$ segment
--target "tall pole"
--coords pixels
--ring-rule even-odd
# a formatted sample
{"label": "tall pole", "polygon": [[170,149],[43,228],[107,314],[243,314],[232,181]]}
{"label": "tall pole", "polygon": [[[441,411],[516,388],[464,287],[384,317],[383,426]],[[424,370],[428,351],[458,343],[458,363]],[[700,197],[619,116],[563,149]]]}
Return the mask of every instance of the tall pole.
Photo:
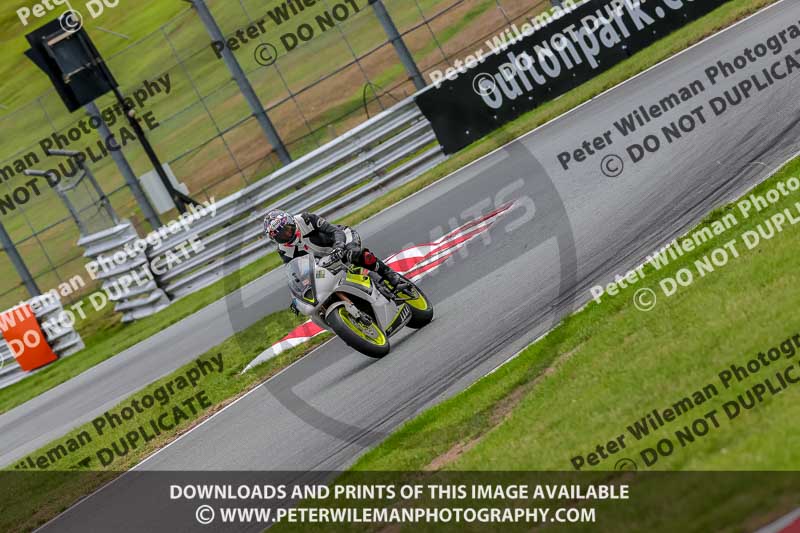
{"label": "tall pole", "polygon": [[41,292],[27,267],[18,252],[10,236],[0,221],[0,245],[10,258],[11,262],[27,289],[31,297],[41,296]]}
{"label": "tall pole", "polygon": [[[143,190],[138,180],[124,155],[121,150],[110,150],[111,156],[147,220],[150,224],[152,229],[158,229],[162,225],[158,215]],[[85,109],[91,117],[96,117],[99,123],[98,132],[106,146],[109,146],[108,142],[113,136],[94,101],[85,106]]]}
{"label": "tall pole", "polygon": [[159,159],[140,124],[134,109],[125,99],[118,87],[113,86],[112,89],[132,128],[144,151],[154,168],[166,190],[170,195],[177,210],[182,214],[186,212],[186,205],[200,205],[195,200],[174,188]]}
{"label": "tall pole", "polygon": [[414,60],[391,17],[383,4],[382,0],[369,0],[369,2],[401,61],[406,71],[409,75],[418,91],[424,89],[426,85],[425,81]]}
{"label": "tall pole", "polygon": [[[258,122],[265,134],[267,139],[284,165],[290,163],[292,159],[287,149],[263,107],[238,61],[227,45],[220,52],[224,61]],[[187,0],[192,3],[212,40],[218,42],[225,42],[226,40],[204,0]]]}

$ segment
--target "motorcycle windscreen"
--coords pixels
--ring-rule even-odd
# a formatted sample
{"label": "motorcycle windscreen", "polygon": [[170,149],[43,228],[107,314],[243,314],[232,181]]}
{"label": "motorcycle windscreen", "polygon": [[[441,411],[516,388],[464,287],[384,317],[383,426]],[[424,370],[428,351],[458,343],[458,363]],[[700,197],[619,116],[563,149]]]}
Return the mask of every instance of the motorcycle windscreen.
{"label": "motorcycle windscreen", "polygon": [[286,265],[286,273],[290,290],[294,297],[311,304],[316,304],[316,297],[314,287],[314,279],[315,265],[313,256],[309,255],[305,255],[294,259]]}

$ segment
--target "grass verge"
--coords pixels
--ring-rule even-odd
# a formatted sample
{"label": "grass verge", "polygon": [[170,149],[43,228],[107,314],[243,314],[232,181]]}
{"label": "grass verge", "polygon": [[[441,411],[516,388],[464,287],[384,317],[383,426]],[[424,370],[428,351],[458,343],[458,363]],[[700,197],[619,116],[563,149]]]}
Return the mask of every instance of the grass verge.
{"label": "grass verge", "polygon": [[[713,371],[729,365],[731,355],[767,347],[800,328],[800,319],[782,315],[796,295],[797,276],[786,267],[800,234],[787,231],[726,269],[725,275],[711,276],[660,306],[657,312],[645,315],[631,308],[623,296],[576,314],[522,355],[463,394],[423,414],[359,461],[356,470],[491,469],[567,469],[571,456],[591,450],[595,442],[616,437],[607,432],[637,418],[648,406],[664,405],[715,377]],[[60,470],[81,466],[95,469],[88,479],[59,475],[59,471],[32,486],[4,485],[0,497],[10,510],[0,520],[3,530],[24,530],[44,522],[139,460],[307,352],[322,339],[276,358],[243,377],[237,373],[246,363],[297,323],[284,312],[263,319],[198,359],[210,365],[220,356],[224,369],[204,377],[197,385],[179,389],[165,403],[147,411],[145,422],[164,415],[175,417],[174,406],[193,399],[197,410],[148,442],[130,446],[125,454],[104,451],[142,423],[142,416],[100,434],[95,424],[87,424],[30,456],[35,465],[43,457]],[[679,452],[660,464],[669,468],[732,467],[754,452],[753,438],[747,438],[747,431],[763,431],[762,422],[778,436],[767,449],[754,455],[749,467],[787,466],[797,462],[797,446],[779,447],[793,437],[786,429],[797,408],[772,403],[721,437],[714,436],[693,446],[691,457]],[[344,220],[355,224],[501,144],[567,110],[572,97],[574,106],[616,83],[608,73],[563,98],[525,116],[474,145],[431,172]],[[703,36],[771,2],[733,2],[648,49],[611,71],[624,79],[660,60],[665,49],[685,47]],[[136,398],[142,402],[202,365],[196,361],[149,386],[110,411],[119,412]],[[764,327],[755,334],[740,325],[755,317],[764,320]],[[714,316],[703,333],[690,327]],[[741,291],[747,283],[760,287],[758,295]],[[222,281],[208,288],[209,293],[226,286]],[[796,161],[782,175],[800,170]],[[744,231],[756,223],[751,219],[739,227]],[[762,415],[762,411],[781,416],[776,421]],[[730,454],[720,453],[720,443],[729,446]],[[65,455],[57,445],[77,450]],[[681,339],[664,345],[655,339]],[[654,444],[645,437],[637,447]],[[677,264],[658,274],[674,273]],[[646,354],[631,362],[631,354]],[[717,211],[705,224],[722,215]],[[710,355],[700,361],[696,353]],[[729,331],[732,322],[739,330]]]}
{"label": "grass verge", "polygon": [[114,313],[110,304],[106,311],[92,312],[92,306],[86,303],[83,307],[89,311],[86,319],[76,325],[87,347],[77,354],[58,360],[25,379],[0,390],[0,413],[5,412],[74,377],[86,370],[152,336],[238,289],[277,267],[281,262],[277,255],[271,255],[263,260],[249,265],[238,272],[174,303],[169,307],[153,315],[129,324],[121,324],[119,315]]}
{"label": "grass verge", "polygon": [[[796,421],[800,413],[800,386],[792,386],[790,378],[800,377],[795,355],[800,353],[800,315],[795,311],[800,293],[800,275],[795,267],[796,252],[800,247],[800,226],[786,222],[782,231],[770,231],[769,221],[787,210],[800,225],[800,191],[747,218],[735,202],[715,211],[687,235],[728,222],[728,230],[664,267],[644,266],[644,280],[599,303],[591,302],[504,366],[461,393],[412,420],[353,465],[353,471],[570,471],[614,470],[618,459],[632,458],[641,470],[779,471],[796,469],[800,461]],[[800,489],[796,484],[754,482],[752,475],[729,476],[722,488],[696,478],[703,490],[680,491],[687,478],[673,478],[670,493],[681,495],[658,513],[629,515],[622,507],[609,506],[603,520],[634,525],[633,530],[689,531],[713,517],[714,530],[769,516],[776,506],[787,510],[796,505]],[[632,489],[653,506],[665,496],[664,477],[644,476]],[[799,157],[751,192],[757,196],[800,174]],[[700,277],[697,264],[734,239],[728,261]],[[680,268],[694,272],[694,283],[666,297],[660,281],[676,277]],[[646,313],[631,305],[635,292],[646,287],[656,292],[659,303]],[[643,431],[645,417],[656,409],[666,421],[662,426]],[[662,439],[669,439],[675,449],[668,456],[654,453]],[[757,370],[748,361],[761,357],[771,361]],[[596,455],[590,464],[589,453],[597,453],[597,445],[606,448],[606,458]],[[612,440],[625,443],[613,454],[607,444]],[[704,492],[701,508],[697,508],[697,492]],[[737,376],[731,365],[747,368]],[[761,235],[758,246],[750,248],[756,235]],[[678,520],[665,520],[665,511]],[[781,386],[777,372],[788,382]]]}
{"label": "grass verge", "polygon": [[[0,531],[25,531],[37,527],[67,508],[77,500],[134,466],[143,459],[306,354],[325,340],[329,335],[321,335],[305,345],[286,352],[244,374],[239,373],[251,360],[301,322],[287,310],[268,316],[205,353],[201,357],[139,391],[106,412],[109,417],[101,416],[31,454],[7,468],[4,474],[15,482],[0,485],[0,500],[4,511],[0,517]],[[15,475],[21,470],[36,470],[36,475]],[[131,419],[126,416],[126,409],[135,414]]]}
{"label": "grass verge", "polygon": [[[567,93],[557,100],[543,105],[490,134],[414,180],[384,195],[375,201],[337,221],[342,224],[355,225],[531,130],[553,119],[674,54],[696,43],[711,34],[776,1],[774,0],[734,0],[700,19],[691,23],[590,81]],[[0,413],[7,411],[67,380],[221,298],[278,266],[279,262],[275,256],[255,263],[181,300],[157,314],[129,325],[115,324],[113,316],[105,315],[100,323],[108,324],[108,329],[98,330],[95,325],[84,339],[88,348],[79,354],[56,362],[33,376],[0,391]]]}

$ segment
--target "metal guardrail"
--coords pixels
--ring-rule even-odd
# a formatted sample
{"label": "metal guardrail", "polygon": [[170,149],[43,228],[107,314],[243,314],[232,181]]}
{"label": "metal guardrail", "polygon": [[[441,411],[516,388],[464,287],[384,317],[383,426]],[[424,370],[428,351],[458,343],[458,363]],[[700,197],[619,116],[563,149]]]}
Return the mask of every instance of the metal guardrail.
{"label": "metal guardrail", "polygon": [[0,339],[0,388],[11,384],[23,378],[25,374],[15,359],[8,344],[2,339]]}
{"label": "metal guardrail", "polygon": [[[163,261],[168,254],[181,255],[180,250],[189,240],[199,239],[204,247],[200,253],[157,276],[158,286],[153,282],[128,292],[116,303],[118,311],[124,312],[127,320],[135,320],[150,313],[143,310],[163,308],[168,303],[160,288],[175,298],[191,293],[275,250],[274,246],[261,238],[263,217],[269,209],[278,207],[293,212],[311,210],[324,216],[345,215],[382,193],[409,181],[446,159],[427,120],[411,96],[334,140],[242,190],[217,202],[215,216],[201,218],[194,224],[170,235],[157,246],[147,247],[147,259],[141,255],[115,270],[100,275],[105,287],[133,269],[146,266],[156,260]],[[125,223],[82,240],[87,257],[111,254],[139,236]],[[83,342],[73,330],[64,331],[42,328],[57,355],[64,357],[83,348]],[[7,345],[0,337],[0,389],[26,377]],[[30,302],[41,325],[62,311],[60,301],[39,297]]]}
{"label": "metal guardrail", "polygon": [[394,188],[412,179],[445,159],[430,125],[411,96],[336,139],[242,190],[217,202],[216,215],[202,220],[165,240],[157,247],[147,249],[150,260],[163,259],[167,253],[178,254],[178,248],[194,237],[202,242],[204,250],[157,277],[160,285],[171,297],[180,297],[206,286],[222,276],[245,266],[274,250],[261,236],[263,215],[270,209],[279,207],[291,212],[313,211],[325,216],[346,214],[357,208],[359,203],[380,191]]}
{"label": "metal guardrail", "polygon": [[165,293],[156,285],[144,251],[135,250],[133,256],[124,251],[123,248],[139,238],[136,230],[129,221],[123,220],[113,227],[90,235],[84,235],[77,244],[85,248],[84,257],[90,258],[96,261],[102,257],[109,258],[120,252],[124,259],[122,263],[112,260],[108,260],[114,267],[98,269],[97,278],[102,281],[102,287],[109,299],[115,303],[115,311],[123,314],[122,322],[130,322],[151,315],[168,306],[170,302]]}

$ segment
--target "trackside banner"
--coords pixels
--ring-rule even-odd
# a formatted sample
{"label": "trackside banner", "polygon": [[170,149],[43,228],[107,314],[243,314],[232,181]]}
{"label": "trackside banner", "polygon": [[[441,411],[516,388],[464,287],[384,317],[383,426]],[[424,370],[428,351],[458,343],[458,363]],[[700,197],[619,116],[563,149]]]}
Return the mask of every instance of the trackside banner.
{"label": "trackside banner", "polygon": [[417,96],[416,100],[423,113],[431,122],[440,143],[448,154],[455,152],[522,114],[569,91],[686,24],[703,16],[730,0],[567,0],[559,8],[528,21],[515,24],[487,41],[484,46],[439,77],[434,85]]}
{"label": "trackside banner", "polygon": [[29,372],[56,360],[57,356],[47,342],[46,338],[42,331],[35,315],[29,304],[24,304],[0,314],[0,332],[8,345],[19,366],[25,371]]}

